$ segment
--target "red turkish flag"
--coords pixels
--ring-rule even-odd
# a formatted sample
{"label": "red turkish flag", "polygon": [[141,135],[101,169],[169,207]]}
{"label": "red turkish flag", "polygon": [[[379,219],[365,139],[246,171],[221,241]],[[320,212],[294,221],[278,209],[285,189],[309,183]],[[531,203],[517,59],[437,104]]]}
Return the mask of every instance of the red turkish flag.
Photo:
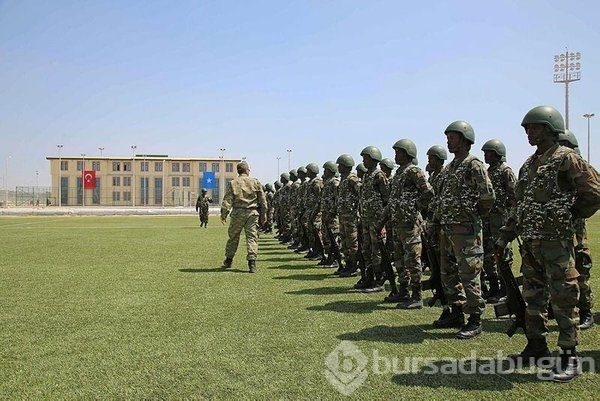
{"label": "red turkish flag", "polygon": [[82,172],[83,175],[84,189],[94,189],[96,184],[95,171],[93,170],[86,170]]}

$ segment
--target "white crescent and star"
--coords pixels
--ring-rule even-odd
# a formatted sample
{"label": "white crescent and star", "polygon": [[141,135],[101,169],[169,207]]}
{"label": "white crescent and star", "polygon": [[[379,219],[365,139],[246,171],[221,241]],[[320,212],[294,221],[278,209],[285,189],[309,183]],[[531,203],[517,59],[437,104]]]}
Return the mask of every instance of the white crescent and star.
{"label": "white crescent and star", "polygon": [[84,176],[84,180],[87,182],[91,182],[92,178],[92,174],[88,173],[87,172]]}

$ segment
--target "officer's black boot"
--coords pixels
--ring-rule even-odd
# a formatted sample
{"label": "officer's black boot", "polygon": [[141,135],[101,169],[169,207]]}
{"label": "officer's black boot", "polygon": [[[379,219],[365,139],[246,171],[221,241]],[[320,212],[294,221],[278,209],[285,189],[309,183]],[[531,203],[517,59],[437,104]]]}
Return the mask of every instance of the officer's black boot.
{"label": "officer's black boot", "polygon": [[380,272],[375,275],[375,280],[372,281],[371,285],[364,289],[363,288],[363,292],[368,293],[381,292],[385,290],[385,282],[386,280],[384,272]]}
{"label": "officer's black boot", "polygon": [[463,326],[456,336],[457,339],[470,339],[482,333],[481,314],[471,314],[468,319],[467,323]]}
{"label": "officer's black boot", "polygon": [[316,265],[321,266],[329,266],[333,263],[333,259],[331,255],[332,254],[328,254],[326,258],[323,254],[323,258],[319,261],[320,262]]}
{"label": "officer's black boot", "polygon": [[485,298],[487,303],[494,304],[498,302],[501,297],[500,289],[499,280],[497,275],[488,275],[489,281],[489,290]]}
{"label": "officer's black boot", "polygon": [[517,354],[510,354],[506,357],[511,360],[515,363],[521,366],[537,365],[539,361],[543,358],[551,358],[551,353],[549,349],[545,338],[540,339],[528,339],[527,344],[521,353]]}
{"label": "officer's black boot", "polygon": [[593,315],[590,309],[580,309],[579,313],[580,317],[579,329],[584,330],[588,329],[592,327],[594,323]]}
{"label": "officer's black boot", "polygon": [[451,328],[456,327],[461,328],[464,324],[464,315],[462,311],[462,307],[458,305],[452,305],[451,311],[445,318],[443,312],[439,319],[433,322],[433,326],[437,328]]}
{"label": "officer's black boot", "polygon": [[389,303],[400,303],[406,301],[410,298],[410,295],[408,290],[408,286],[406,284],[402,284],[398,286],[398,292],[392,292],[384,298],[384,302]]}
{"label": "officer's black boot", "polygon": [[352,277],[357,275],[358,266],[356,262],[354,261],[347,261],[346,266],[340,273],[340,277]]}
{"label": "officer's black boot", "polygon": [[250,274],[251,273],[256,273],[257,271],[256,265],[256,261],[254,260],[248,260],[248,265]]}
{"label": "officer's black boot", "polygon": [[225,268],[231,268],[233,260],[232,258],[226,257],[226,258],[223,262],[222,267]]}
{"label": "officer's black boot", "polygon": [[553,370],[553,374],[552,381],[564,383],[571,381],[582,374],[580,362],[576,354],[575,347],[567,349],[561,349],[559,352],[559,357],[557,358],[557,362]]}
{"label": "officer's black boot", "polygon": [[421,309],[423,306],[423,304],[421,292],[421,288],[413,288],[412,296],[407,300],[398,304],[397,307],[401,309]]}

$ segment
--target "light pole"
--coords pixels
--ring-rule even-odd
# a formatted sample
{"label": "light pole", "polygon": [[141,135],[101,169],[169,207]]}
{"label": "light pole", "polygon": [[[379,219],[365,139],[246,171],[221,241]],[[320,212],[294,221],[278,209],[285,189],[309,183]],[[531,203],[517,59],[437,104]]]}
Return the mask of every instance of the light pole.
{"label": "light pole", "polygon": [[285,150],[287,151],[288,155],[288,170],[291,170],[291,154],[292,150],[290,149]]}
{"label": "light pole", "polygon": [[5,207],[8,208],[8,197],[9,199],[8,190],[9,192],[8,188],[9,168],[9,161],[11,158],[10,154],[6,159],[5,162]]}
{"label": "light pole", "polygon": [[224,196],[225,181],[224,178],[224,152],[227,150],[224,148],[220,148],[221,154],[220,158],[221,160],[219,179],[219,204],[221,204]]}
{"label": "light pole", "polygon": [[[36,184],[34,190],[34,195],[36,206],[40,205],[39,204],[39,185],[38,187],[39,179],[39,171],[37,170],[35,171],[36,177]],[[37,191],[37,196],[36,194]]]}
{"label": "light pole", "polygon": [[589,164],[590,162],[590,119],[596,115],[593,113],[587,113],[582,116],[587,119],[587,160]]}
{"label": "light pole", "polygon": [[136,144],[131,146],[132,152],[132,164],[131,168],[132,174],[132,187],[131,196],[132,206],[135,207],[135,151],[137,148]]}
{"label": "light pole", "polygon": [[277,159],[277,171],[278,171],[277,176],[278,178],[276,179],[279,179],[280,173],[280,161],[281,157],[278,156]]}
{"label": "light pole", "polygon": [[62,143],[57,145],[59,156],[59,164],[58,168],[59,172],[58,178],[59,176],[58,185],[58,205],[60,208],[61,204],[61,195],[62,187],[61,189],[62,183],[62,167],[61,152],[63,147]]}
{"label": "light pole", "polygon": [[81,180],[82,198],[82,207],[86,206],[85,205],[85,158],[86,154],[83,153],[81,154],[82,158],[82,171]]}
{"label": "light pole", "polygon": [[580,80],[581,78],[581,66],[580,62],[581,56],[580,52],[573,52],[569,53],[568,49],[564,53],[554,56],[554,83],[565,83],[565,126],[568,130],[569,126],[569,83]]}
{"label": "light pole", "polygon": [[100,153],[100,157],[102,157],[103,153],[103,150],[106,148],[102,147],[97,148],[99,149]]}

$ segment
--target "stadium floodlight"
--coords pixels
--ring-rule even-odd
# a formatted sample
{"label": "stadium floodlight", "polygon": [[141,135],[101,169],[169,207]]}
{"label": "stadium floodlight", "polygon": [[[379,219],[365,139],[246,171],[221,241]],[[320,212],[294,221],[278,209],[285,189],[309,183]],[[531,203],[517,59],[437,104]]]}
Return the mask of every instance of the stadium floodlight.
{"label": "stadium floodlight", "polygon": [[569,83],[580,80],[581,78],[581,52],[569,52],[567,49],[564,53],[554,56],[554,76],[553,74],[554,83],[565,83],[565,128],[569,129]]}

